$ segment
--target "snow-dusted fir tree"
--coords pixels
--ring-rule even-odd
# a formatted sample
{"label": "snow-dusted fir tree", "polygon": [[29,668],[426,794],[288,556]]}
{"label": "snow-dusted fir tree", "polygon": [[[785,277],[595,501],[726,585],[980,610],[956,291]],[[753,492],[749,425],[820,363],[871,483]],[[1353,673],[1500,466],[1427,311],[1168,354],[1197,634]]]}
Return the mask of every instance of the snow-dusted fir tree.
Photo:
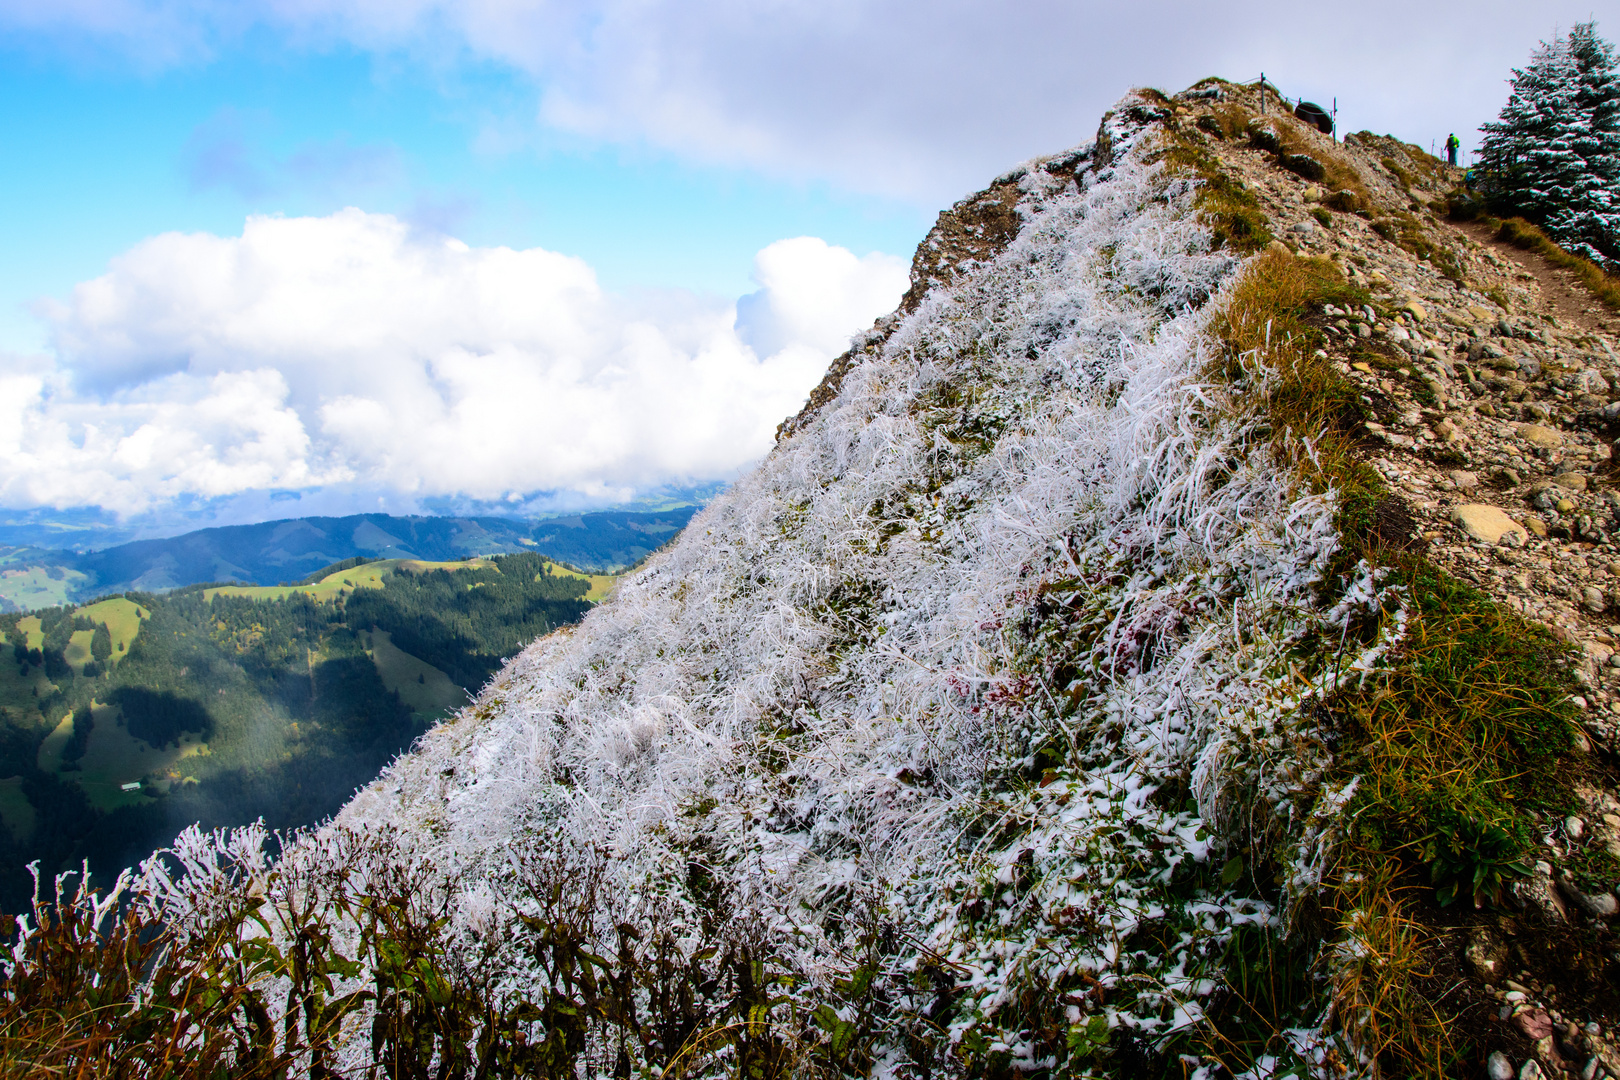
{"label": "snow-dusted fir tree", "polygon": [[1481,160],[1486,186],[1498,210],[1522,215],[1542,225],[1560,244],[1613,270],[1620,270],[1620,81],[1614,47],[1598,36],[1594,23],[1578,23],[1566,38],[1541,44],[1526,69],[1515,69],[1510,99],[1495,122],[1485,124]]}

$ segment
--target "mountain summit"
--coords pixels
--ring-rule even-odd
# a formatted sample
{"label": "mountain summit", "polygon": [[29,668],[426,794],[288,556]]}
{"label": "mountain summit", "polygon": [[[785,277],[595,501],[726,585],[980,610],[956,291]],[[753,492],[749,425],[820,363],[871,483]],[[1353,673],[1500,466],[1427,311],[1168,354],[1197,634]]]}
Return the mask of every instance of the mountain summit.
{"label": "mountain summit", "polygon": [[184,836],[128,886],[185,941],[251,940],[240,911],[257,911],[281,942],[320,941],[342,959],[328,985],[289,962],[267,981],[299,1061],[359,1068],[384,1056],[530,1075],[1238,1075],[1482,1069],[1485,1054],[1609,1065],[1619,828],[1607,738],[1612,500],[1604,496],[1615,365],[1605,316],[1485,228],[1442,219],[1456,177],[1413,146],[1363,133],[1342,143],[1279,110],[1275,89],[1208,80],[1177,96],[1133,92],[1105,117],[1093,143],[1019,167],[944,213],[918,251],[903,306],[852,343],[767,457],[574,628],[541,639],[319,830],[267,861],[259,832]]}

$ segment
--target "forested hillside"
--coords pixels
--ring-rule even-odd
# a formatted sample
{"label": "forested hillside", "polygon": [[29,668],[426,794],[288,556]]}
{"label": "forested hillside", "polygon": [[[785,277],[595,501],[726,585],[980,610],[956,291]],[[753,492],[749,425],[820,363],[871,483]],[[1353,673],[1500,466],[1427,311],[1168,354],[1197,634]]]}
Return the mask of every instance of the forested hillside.
{"label": "forested hillside", "polygon": [[23,866],[35,858],[49,874],[87,859],[98,870],[113,871],[144,856],[189,824],[245,824],[262,816],[272,829],[308,824],[329,814],[434,721],[463,703],[524,643],[583,616],[594,581],[530,553],[456,563],[348,560],[297,585],[272,589],[195,585],[164,596],[136,592],[85,606],[0,616],[7,652],[0,673],[0,901],[15,911],[31,887]]}

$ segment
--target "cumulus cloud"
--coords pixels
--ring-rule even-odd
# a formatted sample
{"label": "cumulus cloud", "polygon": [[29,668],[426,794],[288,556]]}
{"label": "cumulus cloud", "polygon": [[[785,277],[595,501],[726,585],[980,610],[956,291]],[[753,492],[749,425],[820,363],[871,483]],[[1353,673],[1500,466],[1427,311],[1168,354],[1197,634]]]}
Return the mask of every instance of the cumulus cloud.
{"label": "cumulus cloud", "polygon": [[850,335],[893,307],[907,283],[904,261],[881,255],[858,256],[810,237],[780,241],[758,253],[754,275],[760,287],[742,305],[677,292],[637,298],[606,293],[583,261],[541,249],[480,248],[415,230],[395,217],[350,209],[325,217],[248,219],[240,237],[173,233],[151,238],[114,259],[107,274],[38,309],[51,327],[52,357],[0,361],[0,500],[10,505],[103,505],[132,513],[173,498],[341,484],[361,490],[492,499],[541,490],[619,491],[730,475],[769,448],[776,423],[795,410]]}
{"label": "cumulus cloud", "polygon": [[191,0],[0,0],[0,23],[121,43],[139,58],[195,56],[258,23],[314,45],[335,41],[452,63],[459,58],[497,61],[534,79],[544,125],[599,140],[661,146],[682,156],[804,177],[830,178],[855,189],[900,194],[933,205],[963,193],[1017,160],[1089,138],[1102,110],[1133,84],[1178,89],[1209,73],[1252,80],[1262,69],[1287,92],[1325,101],[1338,98],[1349,129],[1368,127],[1425,143],[1455,130],[1465,138],[1502,106],[1510,67],[1524,63],[1536,41],[1581,18],[1609,19],[1610,8],[1571,1],[1469,0],[1421,4],[1368,0],[1348,19],[1339,7],[1269,0],[1238,7],[1185,0],[1117,4],[1094,0],[1028,0],[1002,5],[963,0],[843,0],[795,4],[710,0],[699,7],[673,0],[254,0],[226,6]]}

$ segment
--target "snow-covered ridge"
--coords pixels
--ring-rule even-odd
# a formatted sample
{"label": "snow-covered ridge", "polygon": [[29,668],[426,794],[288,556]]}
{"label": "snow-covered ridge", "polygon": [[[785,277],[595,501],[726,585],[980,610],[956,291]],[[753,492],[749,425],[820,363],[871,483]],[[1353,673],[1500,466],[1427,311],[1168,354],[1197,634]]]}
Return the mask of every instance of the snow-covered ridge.
{"label": "snow-covered ridge", "polygon": [[[1381,598],[1374,575],[1329,582],[1333,503],[1277,469],[1269,448],[1203,373],[1214,354],[1208,326],[1242,263],[1216,250],[1192,210],[1196,187],[1157,162],[1161,136],[1148,102],[1129,98],[1105,120],[1098,144],[1016,172],[1021,229],[997,254],[963,266],[858,342],[835,396],[576,628],[536,641],[459,717],[438,727],[351,802],[334,826],[395,834],[399,856],[433,868],[453,890],[451,931],[468,958],[514,995],[544,977],[521,942],[530,895],[512,884],[534,852],[603,875],[593,930],[609,954],[616,926],[656,927],[691,951],[712,939],[717,918],[751,937],[808,1006],[851,970],[862,926],[881,925],[877,978],[898,1004],[876,1024],[875,1069],[899,1074],[926,1043],[958,1070],[1049,1063],[1065,1038],[1070,1057],[1121,1026],[1150,1041],[1195,1024],[1218,981],[1220,950],[1235,927],[1290,917],[1242,891],[1245,875],[1221,872],[1237,848],[1284,852],[1285,905],[1310,895],[1348,790],[1321,790],[1325,752],[1301,702],[1326,688],[1296,671],[1286,654],[1308,632],[1338,628]],[[319,835],[288,851],[285,865],[318,864],[337,849]],[[1377,657],[1377,647],[1319,679],[1351,679]],[[175,912],[206,898],[198,878],[174,895]]]}

